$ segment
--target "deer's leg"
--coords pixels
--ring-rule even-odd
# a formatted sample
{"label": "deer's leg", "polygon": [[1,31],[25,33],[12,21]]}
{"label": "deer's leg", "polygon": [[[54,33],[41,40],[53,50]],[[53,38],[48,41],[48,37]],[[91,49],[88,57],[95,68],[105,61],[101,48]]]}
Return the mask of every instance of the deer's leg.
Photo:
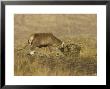
{"label": "deer's leg", "polygon": [[32,55],[36,54],[35,53],[35,50],[33,50],[37,47],[34,45],[32,45],[30,49],[31,50],[29,54]]}

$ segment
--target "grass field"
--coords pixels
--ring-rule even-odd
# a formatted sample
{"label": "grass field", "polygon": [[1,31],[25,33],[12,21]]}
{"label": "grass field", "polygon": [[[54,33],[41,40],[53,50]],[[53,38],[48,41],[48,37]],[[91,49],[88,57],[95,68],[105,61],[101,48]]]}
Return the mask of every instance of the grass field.
{"label": "grass field", "polygon": [[[60,15],[44,15],[20,14],[15,14],[14,19],[14,75],[17,76],[95,76],[97,73],[97,18],[96,14],[74,14],[68,15],[64,14]],[[29,46],[24,49],[20,51],[16,51],[16,50],[21,48],[26,45],[30,35],[34,33],[49,33],[51,32],[52,33],[61,40],[65,42],[65,45],[74,44],[75,44],[82,48],[81,49],[79,55],[77,56],[76,57],[77,53],[75,52],[68,52],[62,53],[62,52],[58,50],[54,50],[51,52],[46,48],[36,48],[36,53],[32,56],[27,54],[30,52],[29,47]],[[74,51],[74,48],[70,48],[73,49]]]}

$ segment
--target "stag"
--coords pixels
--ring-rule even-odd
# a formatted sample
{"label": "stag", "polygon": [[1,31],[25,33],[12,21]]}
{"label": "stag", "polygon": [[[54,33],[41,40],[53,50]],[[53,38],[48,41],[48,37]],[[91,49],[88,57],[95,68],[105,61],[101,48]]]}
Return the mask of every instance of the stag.
{"label": "stag", "polygon": [[44,47],[48,47],[50,50],[50,47],[57,47],[59,49],[63,48],[64,44],[64,42],[63,42],[52,34],[53,33],[34,33],[36,34],[32,34],[29,38],[28,42],[29,46],[30,44],[31,50],[30,54],[32,55],[36,52],[33,50],[37,47],[41,48]]}

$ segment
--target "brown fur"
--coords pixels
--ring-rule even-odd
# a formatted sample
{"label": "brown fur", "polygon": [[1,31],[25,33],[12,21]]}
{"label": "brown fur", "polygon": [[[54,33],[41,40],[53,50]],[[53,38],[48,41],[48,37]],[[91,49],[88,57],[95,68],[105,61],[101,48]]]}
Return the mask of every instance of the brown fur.
{"label": "brown fur", "polygon": [[28,42],[31,47],[32,51],[35,47],[40,47],[38,48],[45,47],[51,47],[49,46],[57,47],[61,45],[62,45],[62,41],[56,37],[51,33],[34,33],[36,34],[32,34],[29,39]]}

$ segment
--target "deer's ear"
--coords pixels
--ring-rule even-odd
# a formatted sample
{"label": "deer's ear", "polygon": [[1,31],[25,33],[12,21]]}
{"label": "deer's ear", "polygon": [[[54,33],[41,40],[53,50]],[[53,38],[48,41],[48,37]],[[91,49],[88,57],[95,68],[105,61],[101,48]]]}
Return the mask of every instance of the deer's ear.
{"label": "deer's ear", "polygon": [[61,47],[63,48],[64,47],[64,43],[63,41]]}
{"label": "deer's ear", "polygon": [[30,45],[33,44],[29,41],[31,40],[28,40],[28,44]]}

